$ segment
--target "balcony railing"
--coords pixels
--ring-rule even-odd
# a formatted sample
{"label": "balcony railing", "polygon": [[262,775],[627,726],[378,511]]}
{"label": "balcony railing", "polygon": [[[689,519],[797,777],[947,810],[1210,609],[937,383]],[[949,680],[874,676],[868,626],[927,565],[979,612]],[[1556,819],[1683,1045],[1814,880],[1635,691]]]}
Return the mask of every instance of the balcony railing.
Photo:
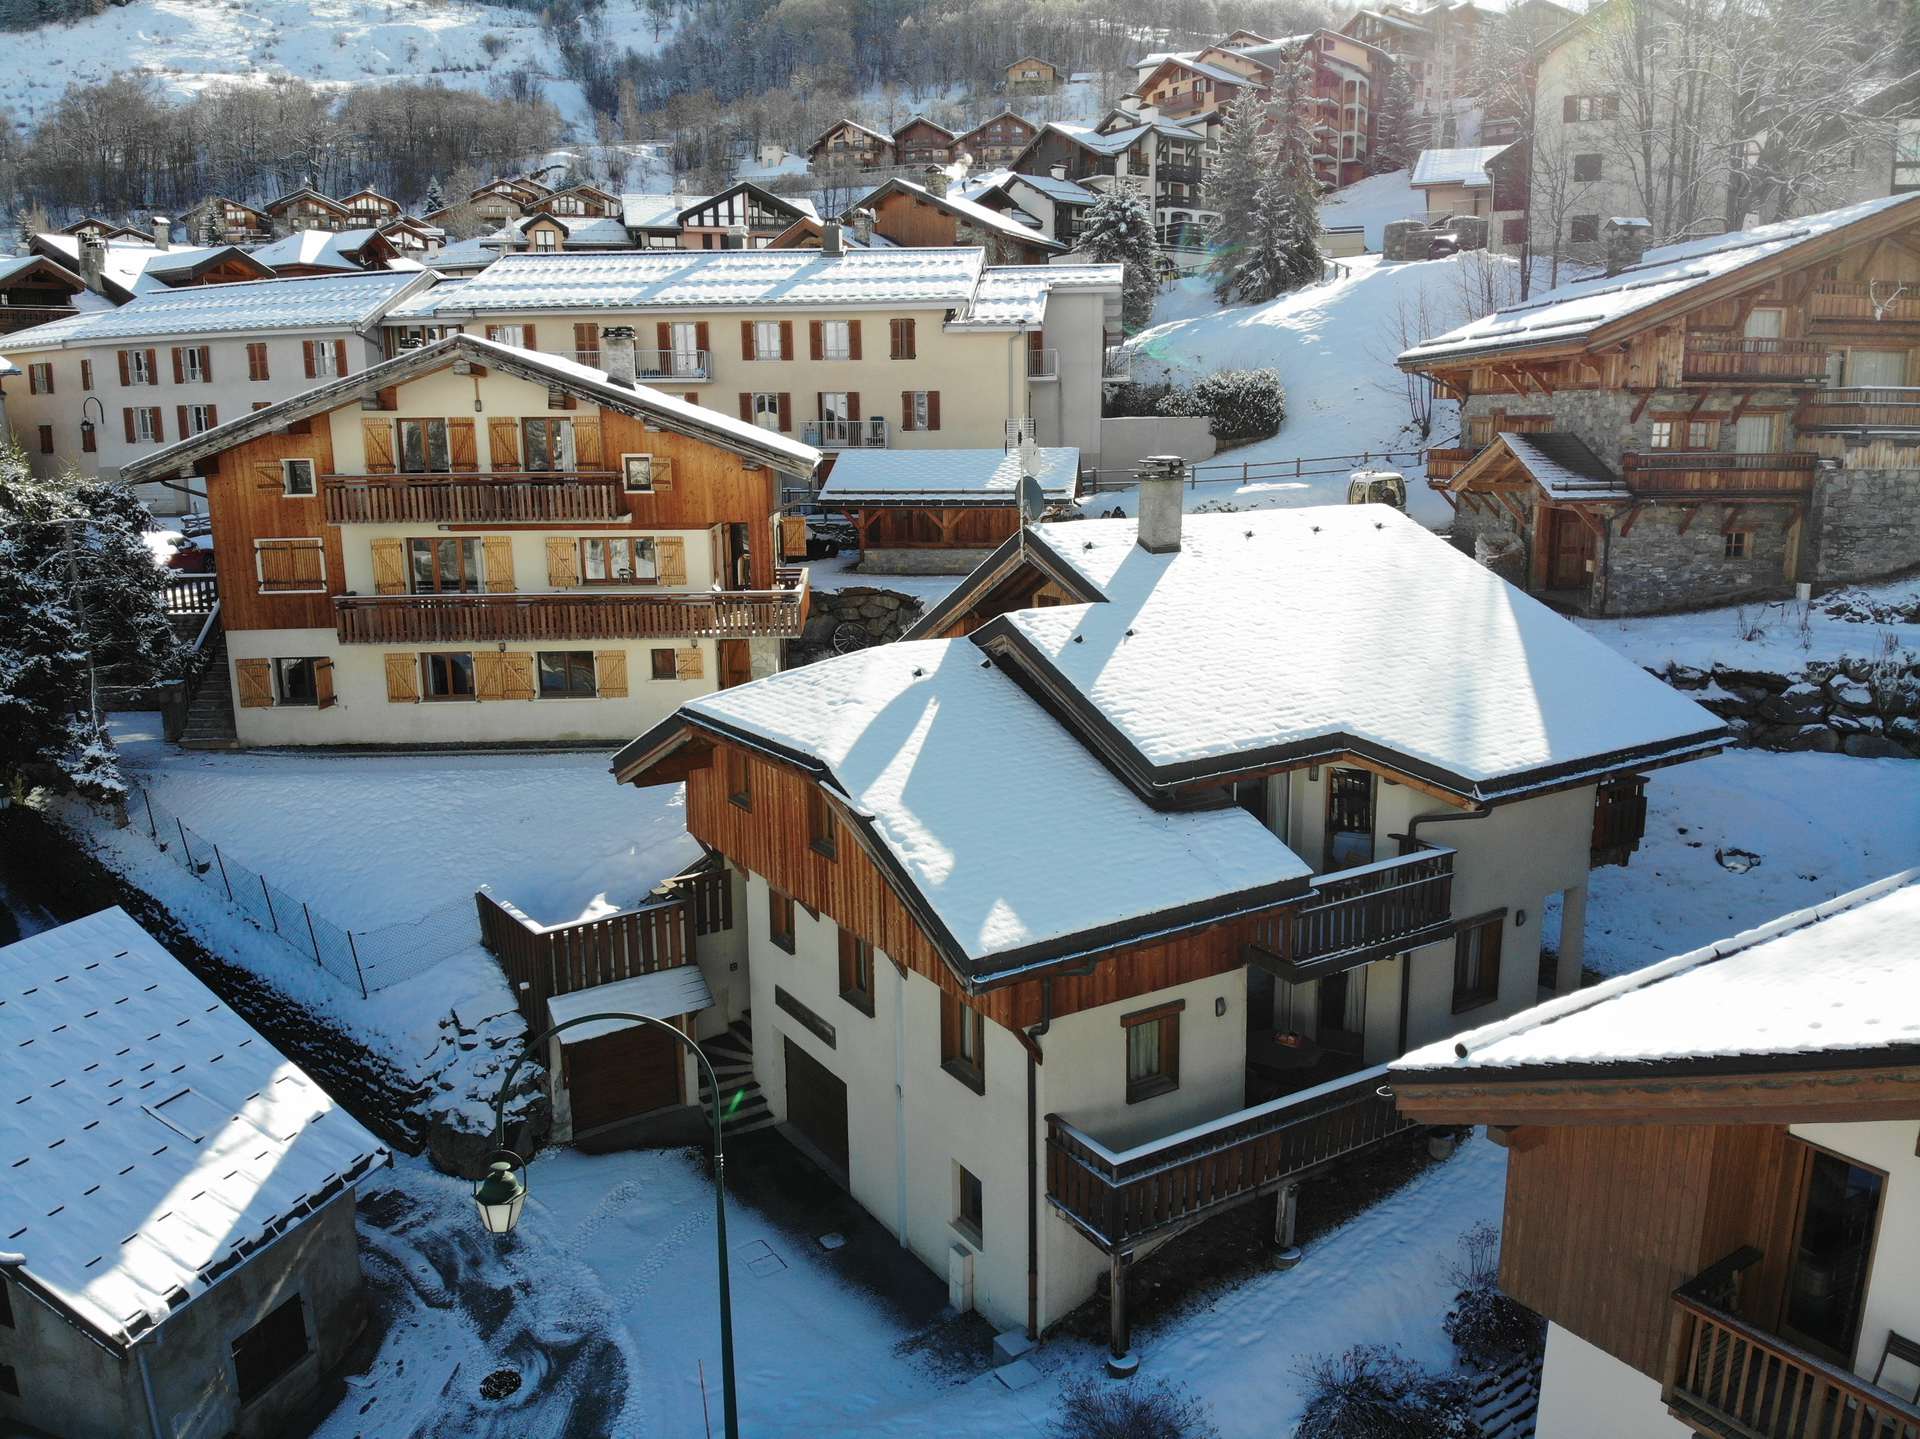
{"label": "balcony railing", "polygon": [[1480,452],[1481,446],[1431,447],[1427,452],[1427,471],[1429,480],[1451,480]]}
{"label": "balcony railing", "polygon": [[1131,375],[1131,351],[1126,345],[1108,346],[1103,352],[1102,379],[1126,381]]}
{"label": "balcony railing", "polygon": [[808,420],[803,427],[803,443],[822,449],[857,448],[885,448],[888,444],[887,424],[883,416],[859,420]]}
{"label": "balcony railing", "polygon": [[[710,352],[703,349],[673,350],[635,349],[636,378],[650,382],[673,381],[703,381],[711,379],[712,373]],[[576,361],[596,369],[604,369],[604,349],[577,349],[572,353]]]}
{"label": "balcony railing", "polygon": [[1842,387],[1818,391],[1803,404],[1794,419],[1795,429],[1803,431],[1831,429],[1892,430],[1920,430],[1920,387]]}
{"label": "balcony railing", "polygon": [[1920,323],[1920,293],[1910,286],[1903,288],[1902,282],[1881,280],[1845,282],[1835,281],[1816,285],[1809,296],[1808,315],[1813,321],[1859,322],[1871,324],[1902,323]]}
{"label": "balcony railing", "polygon": [[1198,184],[1203,183],[1205,176],[1203,168],[1197,164],[1171,164],[1163,163],[1156,167],[1156,180],[1163,182]]}
{"label": "balcony railing", "polygon": [[1743,453],[1699,451],[1687,452],[1625,453],[1622,458],[1625,484],[1636,497],[1684,496],[1701,493],[1719,493],[1799,495],[1809,491],[1818,457],[1809,453]]}
{"label": "balcony railing", "polygon": [[611,472],[514,473],[329,477],[321,483],[327,521],[333,524],[374,523],[504,523],[558,521],[617,521],[629,515],[619,477]]}
{"label": "balcony railing", "polygon": [[804,625],[810,596],[803,569],[792,587],[766,591],[645,594],[630,593],[472,594],[337,597],[335,601],[337,635],[341,642],[411,646],[459,643],[678,638],[798,637]]}
{"label": "balcony railing", "polygon": [[1426,846],[1412,853],[1313,878],[1314,896],[1303,905],[1281,911],[1258,923],[1250,948],[1250,960],[1294,982],[1339,971],[1433,942],[1452,933],[1451,891],[1455,850]]}
{"label": "balcony railing", "polygon": [[1193,114],[1217,105],[1217,99],[1212,96],[1189,91],[1158,102],[1157,107],[1162,116],[1171,118]]}
{"label": "balcony railing", "polygon": [[1187,1128],[1174,1135],[1115,1151],[1058,1114],[1047,1116],[1048,1200],[1101,1249],[1112,1252],[1148,1235],[1267,1190],[1337,1158],[1371,1146],[1412,1126],[1381,1093],[1387,1067],[1380,1066]]}
{"label": "balcony railing", "polygon": [[1058,351],[1052,348],[1028,349],[1026,371],[1028,380],[1045,381],[1053,381],[1058,379]]}
{"label": "balcony railing", "polygon": [[1745,1247],[1675,1291],[1663,1400],[1672,1414],[1697,1432],[1751,1439],[1920,1439],[1920,1408],[1738,1316],[1739,1274],[1763,1258],[1759,1250]]}
{"label": "balcony railing", "polygon": [[1683,364],[1683,377],[1688,380],[1773,382],[1778,384],[1801,385],[1818,383],[1826,375],[1830,350],[1827,342],[1817,340],[1761,338],[1694,333],[1687,335]]}
{"label": "balcony railing", "polygon": [[1599,785],[1596,794],[1590,850],[1590,867],[1626,864],[1644,836],[1647,811],[1646,776],[1630,775],[1608,780]]}

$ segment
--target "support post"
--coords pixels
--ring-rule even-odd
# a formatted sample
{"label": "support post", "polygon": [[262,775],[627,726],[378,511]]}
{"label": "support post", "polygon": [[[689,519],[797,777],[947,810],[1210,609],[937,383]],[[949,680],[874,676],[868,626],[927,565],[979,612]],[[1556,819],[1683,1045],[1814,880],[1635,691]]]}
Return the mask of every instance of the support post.
{"label": "support post", "polygon": [[364,978],[363,970],[357,954],[357,949],[351,931],[345,931],[356,972],[356,977],[362,994],[363,1000],[368,998],[368,993]]}
{"label": "support post", "polygon": [[266,903],[272,925],[275,933],[278,933],[278,923],[269,888],[263,874],[259,877],[264,899]]}
{"label": "support post", "polygon": [[302,901],[302,912],[309,934],[310,944],[316,965],[321,965],[321,958],[317,943],[317,939],[311,919],[310,907]]}
{"label": "support post", "polygon": [[232,902],[234,897],[230,880],[224,867],[224,862],[216,843],[213,847],[214,857],[219,868],[229,901]]}
{"label": "support post", "polygon": [[157,828],[152,811],[150,795],[143,787],[141,791],[149,821],[150,837],[157,843]]}
{"label": "support post", "polygon": [[1295,1243],[1296,1234],[1299,1181],[1293,1181],[1281,1184],[1276,1195],[1272,1264],[1275,1269],[1288,1270],[1297,1265],[1304,1256]]}
{"label": "support post", "polygon": [[1134,1256],[1131,1250],[1115,1250],[1110,1257],[1110,1350],[1106,1365],[1109,1375],[1116,1378],[1130,1377],[1138,1369],[1138,1357],[1131,1351],[1126,1295],[1128,1273]]}

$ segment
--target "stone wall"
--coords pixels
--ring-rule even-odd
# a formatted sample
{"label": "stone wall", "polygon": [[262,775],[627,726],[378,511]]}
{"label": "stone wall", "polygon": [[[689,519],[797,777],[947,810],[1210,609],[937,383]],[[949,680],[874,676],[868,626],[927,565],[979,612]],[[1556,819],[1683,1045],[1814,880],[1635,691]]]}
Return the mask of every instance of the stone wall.
{"label": "stone wall", "polygon": [[1920,469],[1840,469],[1819,472],[1810,519],[1809,550],[1812,560],[1802,577],[1818,581],[1851,581],[1887,575],[1920,565]]}
{"label": "stone wall", "polygon": [[835,642],[844,625],[853,627],[842,638],[842,646],[861,639],[866,647],[895,641],[918,617],[924,605],[918,598],[876,586],[855,586],[831,590],[812,591],[808,621],[800,638],[789,643],[785,667],[795,668],[836,654]]}
{"label": "stone wall", "polygon": [[1855,659],[1810,663],[1798,676],[1716,666],[1710,672],[1678,665],[1656,674],[1725,720],[1743,745],[1777,750],[1834,753],[1873,758],[1920,758],[1920,663],[1898,658],[1878,661]]}
{"label": "stone wall", "polygon": [[913,547],[909,548],[872,548],[862,552],[858,573],[882,577],[889,574],[908,575],[967,575],[992,553],[992,547],[970,548]]}
{"label": "stone wall", "polygon": [[1655,505],[1643,509],[1626,536],[1618,519],[1611,521],[1605,556],[1604,591],[1597,609],[1606,614],[1644,613],[1779,594],[1786,585],[1788,531],[1778,506],[1754,510],[1735,521],[1746,536],[1744,556],[1727,557],[1727,537],[1720,529],[1725,507],[1702,505],[1683,535],[1684,509]]}

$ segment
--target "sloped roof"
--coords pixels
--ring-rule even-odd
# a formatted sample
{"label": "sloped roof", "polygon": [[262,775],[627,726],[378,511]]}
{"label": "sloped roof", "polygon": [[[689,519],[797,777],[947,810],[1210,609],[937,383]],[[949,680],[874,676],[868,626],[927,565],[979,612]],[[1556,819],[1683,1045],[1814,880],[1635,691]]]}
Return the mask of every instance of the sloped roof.
{"label": "sloped roof", "polygon": [[633,244],[624,220],[609,217],[587,216],[565,216],[544,212],[538,212],[509,222],[502,232],[523,243],[530,227],[537,223],[558,225],[564,231],[568,247],[610,249],[627,249]]}
{"label": "sloped roof", "polygon": [[1497,145],[1423,150],[1418,157],[1408,185],[1415,187],[1449,184],[1471,186],[1491,186],[1492,178],[1487,172],[1487,166],[1511,145]]}
{"label": "sloped roof", "polygon": [[1099,200],[1098,194],[1073,180],[1055,177],[1050,174],[1032,174],[1016,172],[1003,175],[975,192],[972,197],[976,199],[988,189],[1006,190],[1017,184],[1024,184],[1046,195],[1057,203],[1091,205]]}
{"label": "sloped roof", "polygon": [[4,284],[38,266],[43,266],[66,281],[80,288],[85,289],[85,281],[67,267],[46,256],[29,254],[29,255],[0,257],[0,284]]}
{"label": "sloped roof", "polygon": [[[109,239],[102,252],[102,277],[131,297],[169,289],[169,279],[233,259],[249,264],[257,264],[245,249],[230,245],[158,248],[150,240]],[[55,234],[37,234],[34,242],[57,253],[68,268],[79,272],[80,238]]]}
{"label": "sloped roof", "polygon": [[969,308],[951,322],[957,328],[1033,326],[1043,322],[1048,295],[1057,290],[1105,290],[1110,304],[1118,306],[1123,267],[1119,264],[1056,264],[989,267],[984,271]]}
{"label": "sloped roof", "polygon": [[1066,501],[1075,495],[1080,451],[1075,447],[1044,447],[1036,450],[1029,466],[1019,449],[939,449],[849,450],[837,454],[832,471],[817,498],[824,503],[853,501],[927,503],[1016,504],[1020,482],[1028,473],[1038,480],[1047,499]]}
{"label": "sloped roof", "polygon": [[25,1258],[8,1273],[119,1350],[206,1291],[234,1263],[302,1223],[326,1200],[386,1161],[387,1150],[307,1076],[117,907],[0,948],[0,1039],[11,1059],[0,1073],[0,1159],[8,1178],[0,1190],[0,1243]]}
{"label": "sloped roof", "polygon": [[957,138],[957,132],[935,121],[923,114],[916,113],[900,125],[894,128],[892,135],[895,140],[905,130],[915,125],[923,125],[931,128],[952,139]]}
{"label": "sloped roof", "polygon": [[947,195],[936,195],[924,185],[898,177],[884,182],[852,205],[853,209],[868,207],[888,193],[903,192],[985,230],[1040,249],[1064,253],[1068,247],[1004,213],[990,209],[950,191]]}
{"label": "sloped roof", "polygon": [[301,266],[347,271],[363,269],[355,255],[380,231],[370,227],[342,231],[300,230],[255,248],[249,252],[256,261],[273,269]]}
{"label": "sloped roof", "polygon": [[893,141],[891,137],[850,119],[842,119],[827,128],[806,147],[809,151],[817,147],[839,129],[848,128],[859,131],[891,148]]}
{"label": "sloped roof", "polygon": [[1525,434],[1501,431],[1493,444],[1461,469],[1447,487],[1467,490],[1476,474],[1504,454],[1511,457],[1534,483],[1552,499],[1570,501],[1616,501],[1633,499],[1632,493],[1612,470],[1576,435],[1556,432]]}

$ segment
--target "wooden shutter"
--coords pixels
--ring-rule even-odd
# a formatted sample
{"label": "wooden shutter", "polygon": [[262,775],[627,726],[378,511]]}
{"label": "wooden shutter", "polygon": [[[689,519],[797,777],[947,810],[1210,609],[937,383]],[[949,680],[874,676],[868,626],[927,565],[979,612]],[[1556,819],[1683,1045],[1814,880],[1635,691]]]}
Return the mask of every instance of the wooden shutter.
{"label": "wooden shutter", "polygon": [[285,487],[284,473],[278,461],[257,461],[251,466],[255,490],[267,493],[284,491]]}
{"label": "wooden shutter", "polygon": [[788,560],[804,562],[807,556],[807,523],[805,517],[800,515],[784,515],[779,520],[782,557]]}
{"label": "wooden shutter", "polygon": [[122,350],[115,353],[118,363],[119,384],[124,388],[129,387],[131,382],[129,352]]}
{"label": "wooden shutter", "polygon": [[239,703],[242,708],[272,707],[273,701],[270,660],[262,659],[240,659],[235,662],[235,676]]}
{"label": "wooden shutter", "polygon": [[549,585],[554,588],[570,588],[578,585],[578,549],[574,540],[565,537],[549,536],[545,541]]}
{"label": "wooden shutter", "polygon": [[363,432],[364,464],[368,473],[376,474],[391,473],[395,472],[392,422],[384,420],[363,420]]}
{"label": "wooden shutter", "polygon": [[781,431],[789,433],[793,430],[791,393],[781,392],[778,397],[779,405],[779,420]]}
{"label": "wooden shutter", "polygon": [[576,358],[583,362],[599,367],[599,338],[598,325],[594,323],[575,323],[574,328]]}
{"label": "wooden shutter", "polygon": [[332,707],[336,702],[333,668],[333,662],[330,657],[322,657],[314,659],[314,669],[316,704],[317,708],[322,709]]}
{"label": "wooden shutter", "polygon": [[[164,413],[162,408],[158,406],[153,406],[149,410],[153,441],[158,442],[164,441],[165,437],[164,424]],[[183,434],[179,438],[186,438]]]}
{"label": "wooden shutter", "polygon": [[409,653],[388,653],[384,657],[386,688],[389,702],[419,702],[418,662],[415,656]]}
{"label": "wooden shutter", "polygon": [[473,654],[476,698],[481,701],[498,701],[505,698],[505,656],[496,650],[476,649]]}
{"label": "wooden shutter", "polygon": [[335,356],[335,371],[337,376],[344,376],[348,372],[346,343],[344,339],[333,341]]}
{"label": "wooden shutter", "polygon": [[381,538],[372,540],[371,545],[376,593],[382,595],[405,594],[407,586],[405,543],[397,538]]}
{"label": "wooden shutter", "polygon": [[743,359],[750,361],[757,359],[754,323],[748,321],[741,321],[741,343]]}
{"label": "wooden shutter", "polygon": [[179,437],[183,439],[189,437],[188,407],[184,405],[176,405],[176,414]]}
{"label": "wooden shutter", "polygon": [[671,458],[655,454],[652,463],[652,488],[655,493],[671,491],[674,487],[673,480],[673,466]]}
{"label": "wooden shutter", "polygon": [[778,358],[785,360],[794,358],[795,354],[793,334],[793,325],[791,321],[783,320],[779,322],[780,344],[780,353]]}
{"label": "wooden shutter", "polygon": [[605,468],[601,421],[595,416],[576,418],[572,422],[576,466],[584,470]]}
{"label": "wooden shutter", "polygon": [[659,352],[659,361],[665,369],[666,358],[672,350],[671,325],[667,322],[657,322],[656,331],[656,347]]}
{"label": "wooden shutter", "polygon": [[940,430],[940,391],[928,391],[927,396],[927,427],[930,432]]}
{"label": "wooden shutter", "polygon": [[502,663],[502,681],[503,697],[508,700],[533,700],[537,693],[533,653],[525,652],[512,652],[500,656]]}
{"label": "wooden shutter", "polygon": [[851,360],[857,361],[862,358],[861,320],[853,319],[848,322],[849,343],[848,353]]}
{"label": "wooden shutter", "polygon": [[207,423],[207,428],[211,429],[217,427],[219,423],[217,405],[211,403],[205,406]]}
{"label": "wooden shutter", "polygon": [[318,342],[309,339],[302,342],[304,371],[305,377],[311,379],[317,377],[316,346]]}
{"label": "wooden shutter", "polygon": [[625,698],[629,694],[626,653],[620,650],[595,651],[596,691],[601,698]]}
{"label": "wooden shutter", "polygon": [[80,363],[80,377],[82,389],[89,392],[94,388],[93,381],[93,375],[92,360],[83,358]]}
{"label": "wooden shutter", "polygon": [[490,417],[487,422],[489,434],[489,464],[491,470],[497,472],[516,471],[520,469],[519,437],[519,422],[511,417]]}
{"label": "wooden shutter", "polygon": [[184,383],[184,372],[183,351],[182,347],[175,346],[170,349],[173,379],[174,384],[179,385]]}
{"label": "wooden shutter", "polygon": [[858,422],[861,418],[860,395],[856,392],[847,392],[847,417],[850,422]]}
{"label": "wooden shutter", "polygon": [[685,543],[680,537],[669,537],[656,540],[656,554],[659,583],[666,586],[685,586],[688,582]]}
{"label": "wooden shutter", "polygon": [[695,324],[696,334],[696,348],[707,355],[709,365],[711,361],[711,352],[708,322],[700,321]]}
{"label": "wooden shutter", "polygon": [[200,368],[203,381],[210,382],[214,379],[211,366],[211,352],[208,346],[198,346]]}
{"label": "wooden shutter", "polygon": [[738,398],[739,406],[739,417],[743,422],[752,423],[754,419],[754,404],[752,392],[739,392]]}
{"label": "wooden shutter", "polygon": [[486,535],[482,539],[484,584],[488,593],[512,593],[515,585],[512,539],[511,535]]}
{"label": "wooden shutter", "polygon": [[528,350],[537,350],[537,330],[535,324],[524,324],[522,328],[522,347]]}
{"label": "wooden shutter", "polygon": [[451,470],[456,473],[473,473],[478,471],[477,444],[475,424],[472,418],[450,418],[447,423],[450,462]]}
{"label": "wooden shutter", "polygon": [[146,370],[149,384],[158,384],[157,351],[152,348],[145,350],[146,360]]}
{"label": "wooden shutter", "polygon": [[906,390],[901,392],[901,405],[902,413],[901,428],[903,432],[912,432],[915,428],[915,415],[914,396],[916,392]]}
{"label": "wooden shutter", "polygon": [[127,407],[122,410],[125,427],[125,439],[128,444],[136,443],[136,430],[135,411],[133,407]]}
{"label": "wooden shutter", "polygon": [[676,679],[699,679],[704,677],[703,651],[697,647],[674,650]]}
{"label": "wooden shutter", "polygon": [[809,349],[810,359],[816,361],[822,360],[824,351],[823,340],[823,322],[817,320],[809,322]]}

